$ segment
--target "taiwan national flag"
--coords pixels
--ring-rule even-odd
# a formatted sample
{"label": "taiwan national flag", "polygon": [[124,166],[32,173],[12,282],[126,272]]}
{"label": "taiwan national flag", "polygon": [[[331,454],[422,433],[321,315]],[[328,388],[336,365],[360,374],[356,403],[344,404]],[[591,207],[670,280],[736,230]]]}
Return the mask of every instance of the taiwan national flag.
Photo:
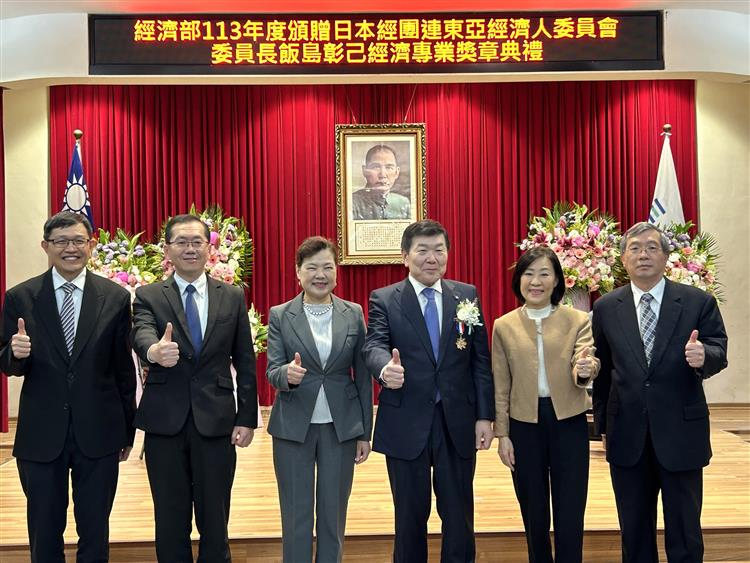
{"label": "taiwan national flag", "polygon": [[92,210],[84,177],[80,152],[80,141],[76,140],[73,150],[70,168],[67,180],[67,184],[64,196],[62,209],[84,214],[90,222],[93,229],[95,229]]}
{"label": "taiwan national flag", "polygon": [[665,131],[662,151],[658,168],[654,196],[648,218],[649,222],[663,228],[673,223],[683,224],[685,222],[675,168],[670,145],[670,139],[671,133]]}

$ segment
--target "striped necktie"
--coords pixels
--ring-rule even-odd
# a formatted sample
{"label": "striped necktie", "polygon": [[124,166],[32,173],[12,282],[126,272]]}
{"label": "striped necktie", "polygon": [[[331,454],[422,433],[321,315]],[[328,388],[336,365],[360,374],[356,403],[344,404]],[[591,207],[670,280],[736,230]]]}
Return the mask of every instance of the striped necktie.
{"label": "striped necktie", "polygon": [[64,294],[63,300],[60,312],[61,323],[66,346],[69,354],[71,356],[74,344],[76,328],[75,317],[75,310],[73,294],[76,288],[75,284],[68,282],[61,286],[63,290]]}
{"label": "striped necktie", "polygon": [[647,363],[650,365],[652,357],[655,338],[655,331],[657,323],[657,318],[651,307],[651,303],[654,298],[650,293],[644,293],[641,298],[640,303],[641,312],[640,329]]}

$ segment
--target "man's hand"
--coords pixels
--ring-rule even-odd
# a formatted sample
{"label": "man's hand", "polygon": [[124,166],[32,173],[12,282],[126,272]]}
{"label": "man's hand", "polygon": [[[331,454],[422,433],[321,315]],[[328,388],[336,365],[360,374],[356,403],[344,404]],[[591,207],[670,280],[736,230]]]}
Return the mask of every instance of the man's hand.
{"label": "man's hand", "polygon": [[177,343],[172,341],[172,332],[173,330],[171,322],[167,322],[164,334],[160,340],[149,348],[147,355],[153,362],[167,368],[175,366],[179,359],[179,347]]}
{"label": "man's hand", "polygon": [[356,447],[355,464],[360,464],[367,460],[369,456],[370,450],[370,445],[368,441],[362,441],[358,440],[356,443]]}
{"label": "man's hand", "polygon": [[395,348],[392,351],[392,357],[384,368],[381,376],[388,389],[398,389],[402,387],[404,383],[404,369],[401,363],[399,350]]}
{"label": "man's hand", "polygon": [[11,337],[10,343],[13,356],[17,359],[24,359],[29,357],[31,352],[31,341],[25,330],[25,322],[23,318],[18,318],[18,332]]}
{"label": "man's hand", "polygon": [[508,436],[499,438],[498,454],[503,464],[508,467],[512,471],[514,471],[515,465],[514,445]]}
{"label": "man's hand", "polygon": [[299,385],[301,382],[307,370],[302,367],[302,362],[300,354],[295,351],[294,360],[288,364],[287,377],[289,385]]}
{"label": "man's hand", "polygon": [[252,428],[241,426],[235,426],[232,431],[232,438],[231,442],[232,444],[243,448],[249,446],[253,439],[254,435],[254,429]]}
{"label": "man's hand", "polygon": [[118,456],[118,460],[119,462],[123,462],[127,460],[131,451],[132,451],[132,446],[128,446],[124,448],[119,451]]}
{"label": "man's hand", "polygon": [[685,347],[685,357],[689,366],[696,369],[702,368],[705,361],[705,351],[703,343],[698,340],[699,332],[698,330],[693,330]]}
{"label": "man's hand", "polygon": [[485,450],[490,448],[494,435],[491,422],[488,420],[477,420],[475,424],[475,436],[476,442],[475,446],[477,450]]}

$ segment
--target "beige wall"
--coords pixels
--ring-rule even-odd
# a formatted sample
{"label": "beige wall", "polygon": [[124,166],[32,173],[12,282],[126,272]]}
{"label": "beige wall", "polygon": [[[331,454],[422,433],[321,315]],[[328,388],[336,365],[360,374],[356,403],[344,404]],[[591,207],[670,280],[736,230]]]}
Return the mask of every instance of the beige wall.
{"label": "beige wall", "polygon": [[723,259],[719,270],[720,278],[725,287],[726,302],[720,307],[729,337],[729,368],[706,382],[705,387],[709,403],[750,403],[750,380],[748,373],[750,362],[750,227],[750,89],[750,85],[698,81],[696,90],[697,146],[699,188],[700,228],[716,236]]}
{"label": "beige wall", "polygon": [[[724,259],[719,273],[725,288],[728,302],[721,308],[730,337],[730,368],[705,384],[709,401],[725,403],[750,403],[750,379],[747,374],[750,363],[750,293],[748,283],[750,279],[749,223],[750,219],[750,86],[703,81],[698,81],[697,89],[698,154],[701,228],[716,235]],[[47,88],[39,88],[4,92],[4,112],[6,167],[6,217],[8,232],[13,233],[12,243],[6,242],[8,288],[46,268],[45,255],[39,247],[41,225],[48,215],[48,105]],[[20,379],[11,377],[10,416],[16,416]]]}
{"label": "beige wall", "polygon": [[[6,233],[13,233],[5,239],[7,287],[11,287],[31,276],[44,271],[47,267],[46,255],[40,247],[42,237],[41,226],[48,216],[48,173],[49,165],[48,142],[48,88],[42,87],[24,90],[6,90],[3,95],[3,115],[5,158],[5,205]],[[9,382],[9,416],[16,416],[22,378],[10,377]]]}

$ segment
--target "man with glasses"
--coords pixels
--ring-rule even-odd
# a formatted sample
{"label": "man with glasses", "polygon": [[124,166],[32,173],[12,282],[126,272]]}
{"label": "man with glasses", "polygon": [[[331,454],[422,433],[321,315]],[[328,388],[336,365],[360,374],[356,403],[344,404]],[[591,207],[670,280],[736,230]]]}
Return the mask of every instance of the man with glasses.
{"label": "man with glasses", "polygon": [[362,172],[366,182],[366,186],[352,193],[353,215],[353,220],[410,219],[410,200],[406,197],[391,190],[400,174],[400,169],[397,164],[395,150],[386,145],[378,144],[369,149],[365,157],[365,163],[362,167]]}
{"label": "man with glasses", "polygon": [[702,503],[702,468],[708,465],[711,456],[709,414],[702,382],[727,367],[727,335],[714,297],[699,289],[667,280],[663,275],[670,250],[668,238],[653,224],[639,222],[626,232],[620,243],[622,262],[630,278],[630,283],[604,296],[594,304],[593,327],[597,357],[602,361],[599,376],[594,382],[594,415],[598,430],[606,437],[606,447],[621,529],[623,563],[655,563],[659,561],[656,538],[657,499],[661,490],[667,558],[670,562],[697,563],[703,562],[703,545],[700,518]]}
{"label": "man with glasses", "polygon": [[[244,294],[241,289],[207,277],[205,267],[209,254],[209,229],[196,215],[177,215],[167,222],[165,233],[165,255],[174,265],[174,275],[162,282],[138,288],[134,304],[134,350],[149,365],[149,373],[134,424],[145,431],[145,456],[155,514],[157,559],[164,562],[193,562],[190,537],[193,508],[200,537],[198,561],[231,561],[227,530],[231,493],[236,461],[235,446],[246,447],[252,441],[257,422],[257,403],[255,361]],[[236,404],[231,369],[232,364],[236,371]]]}
{"label": "man with glasses", "polygon": [[79,536],[77,562],[108,561],[108,524],[118,478],[118,463],[127,459],[133,444],[136,378],[129,341],[131,310],[129,293],[111,281],[88,272],[85,268],[94,245],[91,225],[83,215],[64,210],[45,221],[42,245],[52,266],[48,271],[9,290],[5,298],[0,339],[0,370],[9,375],[24,376],[13,455],[17,458],[18,471],[27,502],[27,521],[32,562],[65,562],[63,537],[69,500],[68,489],[71,479],[76,527]]}

